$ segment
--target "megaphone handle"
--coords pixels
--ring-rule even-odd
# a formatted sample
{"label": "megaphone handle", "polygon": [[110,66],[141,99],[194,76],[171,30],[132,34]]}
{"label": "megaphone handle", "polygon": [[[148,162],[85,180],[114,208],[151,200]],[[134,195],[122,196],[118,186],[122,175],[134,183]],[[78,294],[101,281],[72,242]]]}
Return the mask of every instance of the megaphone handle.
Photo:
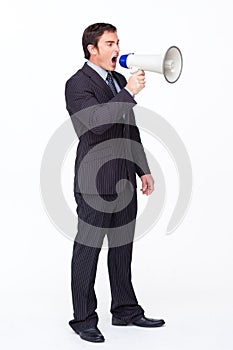
{"label": "megaphone handle", "polygon": [[140,70],[142,69],[139,67],[130,67],[130,73],[133,74],[139,71]]}

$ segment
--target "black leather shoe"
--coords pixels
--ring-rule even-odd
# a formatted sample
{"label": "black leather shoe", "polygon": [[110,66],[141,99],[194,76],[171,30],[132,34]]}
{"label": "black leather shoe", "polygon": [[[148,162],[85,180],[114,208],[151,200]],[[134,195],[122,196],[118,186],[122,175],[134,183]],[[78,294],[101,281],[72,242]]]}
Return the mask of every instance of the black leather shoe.
{"label": "black leather shoe", "polygon": [[83,340],[87,340],[86,341],[98,343],[103,342],[105,341],[104,337],[97,327],[92,327],[94,328],[85,329],[87,330],[79,331],[77,332]]}
{"label": "black leather shoe", "polygon": [[105,341],[104,337],[98,328],[95,326],[92,327],[81,331],[76,329],[72,326],[72,321],[68,323],[74,331],[84,340],[91,342],[98,343],[103,342]]}
{"label": "black leather shoe", "polygon": [[162,319],[153,319],[147,318],[144,316],[143,316],[135,321],[128,322],[128,323],[124,321],[114,317],[112,319],[112,325],[122,326],[133,325],[143,327],[160,327],[164,325],[165,323],[166,322]]}

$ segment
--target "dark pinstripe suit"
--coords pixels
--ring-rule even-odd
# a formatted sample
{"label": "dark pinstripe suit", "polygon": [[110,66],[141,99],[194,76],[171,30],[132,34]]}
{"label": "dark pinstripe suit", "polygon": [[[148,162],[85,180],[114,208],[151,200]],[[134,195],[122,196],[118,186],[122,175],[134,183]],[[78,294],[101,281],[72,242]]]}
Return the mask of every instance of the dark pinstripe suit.
{"label": "dark pinstripe suit", "polygon": [[[104,236],[107,232],[109,245],[108,256],[108,267],[112,298],[111,311],[113,315],[126,321],[130,321],[139,317],[144,313],[136,298],[131,281],[131,266],[133,239],[137,209],[136,184],[136,173],[140,176],[150,172],[142,146],[138,128],[136,127],[132,108],[136,103],[133,97],[123,88],[126,84],[126,79],[119,73],[113,72],[114,77],[122,90],[114,97],[108,86],[95,70],[86,64],[67,81],[65,92],[67,109],[71,117],[76,132],[79,138],[75,164],[74,192],[77,205],[78,223],[78,232],[73,246],[72,269],[72,291],[74,315],[73,325],[78,331],[97,324],[98,318],[96,312],[97,302],[94,289],[94,285],[98,258]],[[115,150],[121,148],[122,142],[110,144],[106,147],[106,141],[112,140],[116,141],[121,138],[135,141],[141,145],[140,152],[136,152],[132,146],[122,150],[131,154],[130,158],[122,157],[108,161],[111,155],[116,155]],[[112,212],[106,212],[107,204],[118,198],[123,202],[132,197],[128,206],[120,210],[115,206]],[[99,201],[100,197],[94,194],[91,185],[93,172],[103,160],[106,160],[104,166],[100,168],[95,183],[98,191],[105,204]],[[116,183],[122,179],[128,179],[133,186],[126,185],[121,182],[118,188],[119,196],[117,198]],[[108,233],[107,229],[119,231],[117,244],[111,241],[115,236]],[[133,162],[133,158],[140,158],[141,167]],[[83,176],[80,175],[81,163],[83,167]],[[128,236],[129,240],[124,243],[124,235]],[[89,199],[88,203],[83,199],[84,195]],[[96,152],[95,146],[101,146]],[[97,209],[93,209],[92,204],[93,203]],[[121,231],[122,227],[128,231]],[[84,158],[88,153],[88,158]]]}

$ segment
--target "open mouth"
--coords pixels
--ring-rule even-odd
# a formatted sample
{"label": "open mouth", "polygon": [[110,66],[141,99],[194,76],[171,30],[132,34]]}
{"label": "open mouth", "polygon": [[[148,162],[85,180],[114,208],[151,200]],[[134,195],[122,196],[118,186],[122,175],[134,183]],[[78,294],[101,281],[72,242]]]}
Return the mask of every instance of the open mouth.
{"label": "open mouth", "polygon": [[117,56],[113,56],[112,59],[112,63],[114,63],[114,65],[117,61]]}

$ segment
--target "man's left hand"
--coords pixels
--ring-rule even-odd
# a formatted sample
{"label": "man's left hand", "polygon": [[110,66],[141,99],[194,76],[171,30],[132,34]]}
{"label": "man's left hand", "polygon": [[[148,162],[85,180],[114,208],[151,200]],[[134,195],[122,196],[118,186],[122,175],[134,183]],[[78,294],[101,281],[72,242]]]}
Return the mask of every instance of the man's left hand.
{"label": "man's left hand", "polygon": [[154,190],[154,180],[151,174],[146,174],[142,176],[141,175],[142,186],[141,190],[143,194],[150,195]]}

